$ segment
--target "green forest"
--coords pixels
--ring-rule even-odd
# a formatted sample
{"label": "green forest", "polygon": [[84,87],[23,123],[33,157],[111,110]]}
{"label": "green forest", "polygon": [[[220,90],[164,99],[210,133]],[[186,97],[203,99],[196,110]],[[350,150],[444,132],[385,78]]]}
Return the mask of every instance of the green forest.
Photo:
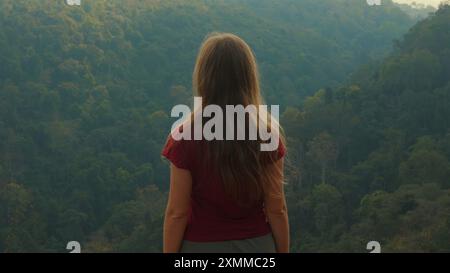
{"label": "green forest", "polygon": [[370,6],[363,0],[108,0],[82,0],[81,6],[69,6],[62,0],[0,0],[0,252],[66,252],[67,241],[80,241],[83,252],[161,252],[163,216],[169,183],[168,162],[159,156],[174,119],[170,118],[170,108],[179,103],[190,104],[192,95],[191,76],[198,48],[207,34],[214,31],[235,33],[245,39],[254,50],[260,70],[263,94],[269,104],[279,104],[282,114],[280,120],[286,134],[288,152],[285,169],[287,199],[290,219],[292,252],[367,252],[366,243],[379,240],[383,252],[450,252],[450,6],[442,4],[439,9],[415,9],[386,0],[379,6]]}

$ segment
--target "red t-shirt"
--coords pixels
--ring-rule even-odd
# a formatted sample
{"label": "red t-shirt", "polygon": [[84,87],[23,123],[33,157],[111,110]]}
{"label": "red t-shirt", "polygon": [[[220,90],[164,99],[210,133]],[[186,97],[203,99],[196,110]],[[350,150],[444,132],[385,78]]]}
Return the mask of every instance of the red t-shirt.
{"label": "red t-shirt", "polygon": [[[200,242],[206,242],[247,239],[266,235],[271,232],[270,227],[266,220],[263,210],[263,203],[257,204],[251,207],[243,207],[239,205],[226,194],[223,188],[219,175],[209,168],[205,167],[202,158],[205,153],[205,145],[201,144],[205,141],[185,140],[175,141],[170,134],[162,153],[162,155],[171,161],[177,167],[191,171],[192,181],[191,208],[187,226],[184,237],[185,240]],[[278,158],[284,157],[285,152],[285,148],[280,140],[278,151]]]}

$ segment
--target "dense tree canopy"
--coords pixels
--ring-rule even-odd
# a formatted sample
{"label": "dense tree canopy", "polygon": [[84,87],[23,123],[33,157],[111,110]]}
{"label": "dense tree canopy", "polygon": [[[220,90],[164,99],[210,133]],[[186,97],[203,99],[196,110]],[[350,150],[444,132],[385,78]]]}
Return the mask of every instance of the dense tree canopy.
{"label": "dense tree canopy", "polygon": [[[297,155],[291,158],[292,169],[301,169],[296,174],[290,193],[291,203],[297,203],[293,210],[302,212],[294,216],[299,229],[294,231],[300,240],[294,248],[300,251],[361,251],[369,240],[378,240],[385,251],[450,251],[449,207],[450,189],[450,111],[450,47],[450,6],[441,6],[437,12],[413,27],[397,45],[392,54],[379,64],[361,69],[348,84],[333,90],[321,90],[306,100],[300,109],[291,108],[285,111],[283,119],[287,134],[293,141],[289,151]],[[316,202],[318,197],[328,201]],[[294,185],[300,181],[302,186]]]}

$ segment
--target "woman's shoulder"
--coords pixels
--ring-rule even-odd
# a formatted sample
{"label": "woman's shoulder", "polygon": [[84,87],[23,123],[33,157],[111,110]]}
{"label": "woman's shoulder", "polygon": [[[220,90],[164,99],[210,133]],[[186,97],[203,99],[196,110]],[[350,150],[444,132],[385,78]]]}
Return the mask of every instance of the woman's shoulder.
{"label": "woman's shoulder", "polygon": [[182,126],[171,131],[167,138],[161,154],[163,156],[173,163],[176,167],[186,169],[190,169],[193,158],[193,152],[195,148],[196,142],[189,137],[183,137],[182,132]]}

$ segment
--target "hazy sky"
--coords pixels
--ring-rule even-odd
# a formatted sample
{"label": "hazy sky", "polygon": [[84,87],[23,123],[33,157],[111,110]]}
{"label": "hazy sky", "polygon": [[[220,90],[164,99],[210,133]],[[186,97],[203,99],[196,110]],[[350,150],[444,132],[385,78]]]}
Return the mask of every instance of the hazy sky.
{"label": "hazy sky", "polygon": [[437,7],[442,0],[393,0],[394,2],[405,3],[411,3],[413,2],[420,3],[428,5],[431,5]]}

